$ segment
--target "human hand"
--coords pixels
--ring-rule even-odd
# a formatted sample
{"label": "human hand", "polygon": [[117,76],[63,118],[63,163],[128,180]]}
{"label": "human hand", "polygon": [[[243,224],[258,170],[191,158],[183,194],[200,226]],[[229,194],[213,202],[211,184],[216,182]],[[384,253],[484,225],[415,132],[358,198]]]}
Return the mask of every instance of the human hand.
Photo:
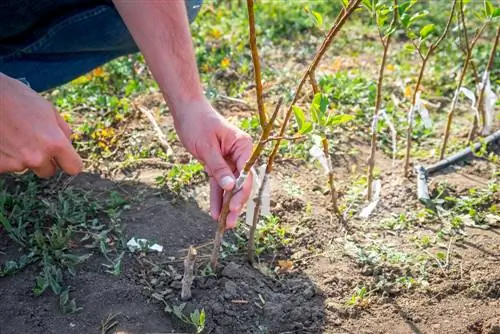
{"label": "human hand", "polygon": [[[224,191],[231,191],[235,185],[235,179],[240,173],[251,154],[252,148],[252,142],[250,136],[231,124],[217,112],[213,108],[207,100],[198,101],[180,104],[173,108],[174,122],[177,133],[184,147],[203,164],[210,178],[210,210],[213,218],[218,219],[222,208]],[[230,203],[230,212],[226,221],[226,228],[235,228],[237,218],[250,195],[252,182],[250,173],[241,190],[235,194]]]}
{"label": "human hand", "polygon": [[78,174],[82,169],[82,160],[72,146],[70,140],[71,130],[52,105],[27,86],[16,80],[8,77],[0,73],[0,173],[11,172],[20,172],[30,168],[40,177],[45,178],[54,175],[57,167],[72,175]]}

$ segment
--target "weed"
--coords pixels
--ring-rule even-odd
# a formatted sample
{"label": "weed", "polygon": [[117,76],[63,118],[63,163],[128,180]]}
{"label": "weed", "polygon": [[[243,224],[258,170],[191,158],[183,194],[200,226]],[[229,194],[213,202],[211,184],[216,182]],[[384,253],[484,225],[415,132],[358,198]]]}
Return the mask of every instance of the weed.
{"label": "weed", "polygon": [[[64,312],[74,312],[78,310],[74,299],[69,299],[69,287],[65,286],[63,277],[67,273],[75,276],[75,267],[88,259],[93,254],[76,249],[80,246],[88,250],[95,249],[100,250],[106,259],[114,264],[114,273],[119,273],[118,269],[122,254],[113,259],[111,257],[119,246],[117,242],[120,238],[120,230],[116,224],[120,207],[124,206],[125,201],[119,201],[116,194],[104,205],[93,199],[86,193],[77,191],[69,187],[63,190],[55,192],[49,188],[44,187],[45,183],[39,181],[30,174],[12,180],[6,184],[3,180],[0,185],[3,190],[0,193],[0,223],[7,235],[23,249],[24,253],[17,261],[10,261],[3,264],[1,268],[1,275],[11,275],[20,270],[30,263],[38,266],[40,270],[33,290],[36,295],[42,295],[48,288],[59,297],[61,307]],[[108,226],[100,220],[105,216],[112,223]]]}
{"label": "weed", "polygon": [[165,306],[165,310],[167,313],[171,313],[175,315],[179,319],[186,324],[194,326],[197,334],[202,333],[205,327],[205,322],[206,318],[204,309],[199,310],[197,309],[192,312],[188,316],[184,314],[185,302],[179,305],[175,305],[171,307],[168,305]]}

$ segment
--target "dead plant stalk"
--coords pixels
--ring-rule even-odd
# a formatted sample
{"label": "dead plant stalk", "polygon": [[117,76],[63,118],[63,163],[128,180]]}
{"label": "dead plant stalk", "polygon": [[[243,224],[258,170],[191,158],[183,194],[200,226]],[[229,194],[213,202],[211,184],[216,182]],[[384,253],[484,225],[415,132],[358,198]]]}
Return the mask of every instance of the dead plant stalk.
{"label": "dead plant stalk", "polygon": [[409,172],[409,168],[411,149],[411,141],[413,130],[413,117],[415,110],[416,101],[417,97],[426,67],[430,58],[446,36],[450,28],[453,19],[456,6],[457,0],[454,0],[452,4],[451,11],[445,29],[440,37],[433,43],[429,47],[427,52],[423,54],[419,46],[416,46],[417,51],[422,61],[421,68],[420,67],[418,78],[413,92],[412,99],[412,104],[409,111],[408,116],[407,138],[405,158],[404,169],[404,176],[408,177]]}

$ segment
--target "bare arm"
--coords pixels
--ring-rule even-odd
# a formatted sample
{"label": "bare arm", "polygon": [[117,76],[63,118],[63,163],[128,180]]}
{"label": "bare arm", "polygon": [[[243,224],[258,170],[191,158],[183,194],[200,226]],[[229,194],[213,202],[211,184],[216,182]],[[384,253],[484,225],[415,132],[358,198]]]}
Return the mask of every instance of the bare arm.
{"label": "bare arm", "polygon": [[114,4],[125,22],[134,39],[145,58],[152,72],[173,112],[174,118],[180,104],[187,103],[204,99],[203,92],[198,73],[185,5],[183,0],[157,1],[138,1],[114,0]]}
{"label": "bare arm", "polygon": [[[211,212],[214,219],[219,217],[222,204],[223,191],[230,191],[235,186],[235,174],[239,174],[252,150],[252,144],[249,136],[229,123],[218,113],[213,108],[204,96],[200,81],[184,0],[154,1],[112,0],[145,58],[151,71],[170,107],[177,133],[184,147],[195,157],[203,163],[210,177],[210,192]],[[232,198],[230,205],[231,212],[227,220],[228,227],[234,227],[239,213],[250,195],[251,183],[250,177],[242,189]]]}

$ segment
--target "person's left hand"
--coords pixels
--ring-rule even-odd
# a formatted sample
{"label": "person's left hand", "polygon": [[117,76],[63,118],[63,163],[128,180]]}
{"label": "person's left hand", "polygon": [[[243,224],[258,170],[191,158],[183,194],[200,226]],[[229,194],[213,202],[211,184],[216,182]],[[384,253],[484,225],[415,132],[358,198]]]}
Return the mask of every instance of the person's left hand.
{"label": "person's left hand", "polygon": [[[250,136],[231,124],[213,108],[207,100],[203,99],[199,101],[177,104],[173,111],[175,128],[182,144],[198,160],[205,165],[205,169],[210,177],[210,209],[212,217],[217,220],[222,209],[224,191],[230,191],[234,188],[236,179],[251,154],[253,145]],[[226,223],[226,228],[234,228],[238,217],[243,206],[247,201],[250,195],[252,182],[250,173],[241,190],[237,192],[230,202],[230,211]]]}

